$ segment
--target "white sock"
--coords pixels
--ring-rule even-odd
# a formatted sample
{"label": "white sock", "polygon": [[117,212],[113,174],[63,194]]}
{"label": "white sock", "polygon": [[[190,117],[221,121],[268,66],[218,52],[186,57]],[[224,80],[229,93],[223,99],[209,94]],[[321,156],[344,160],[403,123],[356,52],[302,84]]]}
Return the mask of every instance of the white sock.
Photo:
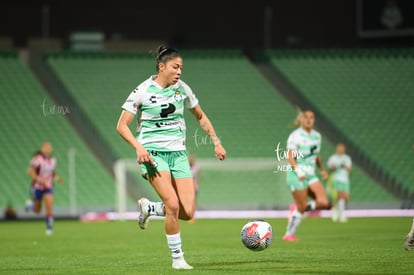
{"label": "white sock", "polygon": [[414,220],[413,218],[413,222],[410,230],[408,234],[411,238],[414,234]]}
{"label": "white sock", "polygon": [[173,259],[182,258],[184,254],[182,250],[182,245],[181,241],[180,232],[172,235],[167,235],[166,234],[168,246],[171,252],[171,255]]}
{"label": "white sock", "polygon": [[162,202],[156,202],[154,206],[155,214],[158,216],[165,216],[164,205],[164,203]]}
{"label": "white sock", "polygon": [[284,235],[294,235],[300,223],[302,218],[302,214],[296,210],[293,213],[291,218],[287,226],[286,234]]}
{"label": "white sock", "polygon": [[165,216],[164,207],[164,203],[162,202],[150,202],[149,205],[149,214],[152,216]]}
{"label": "white sock", "polygon": [[312,211],[316,209],[316,202],[314,200],[310,200],[307,205],[307,209],[308,211]]}
{"label": "white sock", "polygon": [[343,213],[345,211],[346,205],[346,201],[343,199],[339,199],[338,204],[338,209],[340,213]]}

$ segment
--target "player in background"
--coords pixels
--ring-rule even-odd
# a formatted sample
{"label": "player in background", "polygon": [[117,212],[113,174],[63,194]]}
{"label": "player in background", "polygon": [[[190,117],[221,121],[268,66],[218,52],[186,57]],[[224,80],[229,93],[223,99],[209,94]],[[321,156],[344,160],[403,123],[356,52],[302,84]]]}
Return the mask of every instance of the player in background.
{"label": "player in background", "polygon": [[334,189],[336,194],[335,199],[332,210],[332,220],[334,221],[347,222],[346,210],[346,206],[349,200],[350,190],[350,181],[349,176],[351,172],[352,168],[352,161],[350,156],[346,154],[346,146],[342,143],[338,143],[336,146],[336,153],[330,156],[327,162],[328,171],[331,173],[330,176],[332,183]]}
{"label": "player in background", "polygon": [[[193,180],[185,144],[186,130],[184,118],[184,108],[188,108],[204,131],[213,140],[216,159],[222,160],[226,159],[226,152],[215,132],[212,124],[202,109],[197,98],[190,87],[180,79],[183,66],[183,60],[180,54],[174,49],[160,46],[156,58],[156,74],[151,76],[136,87],[130,94],[126,101],[122,106],[122,111],[117,124],[117,131],[126,142],[132,146],[136,153],[137,161],[140,165],[144,176],[150,183],[161,199],[161,202],[152,202],[145,198],[138,200],[140,211],[138,222],[140,229],[147,228],[150,215],[165,216],[165,229],[168,246],[171,252],[173,269],[194,269],[185,261],[181,240],[179,219],[190,220],[194,217],[196,199]],[[136,115],[138,119],[138,128],[135,137],[129,128]]]}
{"label": "player in background", "polygon": [[414,247],[414,218],[412,221],[411,227],[409,232],[406,236],[404,240],[404,246],[405,250],[409,251],[413,249]]}
{"label": "player in background", "polygon": [[[288,160],[291,168],[286,175],[287,184],[292,194],[295,204],[290,213],[286,231],[283,237],[283,241],[298,241],[295,233],[300,224],[305,211],[312,211],[318,209],[326,209],[329,205],[326,193],[324,187],[315,172],[316,168],[318,168],[323,179],[326,180],[328,176],[323,167],[320,154],[321,146],[321,136],[319,132],[313,129],[315,120],[314,113],[312,110],[304,110],[299,112],[295,124],[300,126],[289,135],[287,142]],[[308,201],[309,196],[311,199]]]}
{"label": "player in background", "polygon": [[53,192],[54,182],[63,183],[62,179],[56,172],[57,162],[56,158],[52,156],[53,148],[51,142],[46,141],[41,144],[40,150],[36,152],[30,163],[28,170],[28,174],[32,180],[31,187],[31,194],[32,200],[27,201],[26,208],[32,210],[36,213],[40,213],[42,208],[42,201],[44,201],[46,212],[45,223],[46,221],[46,235],[53,235],[53,226],[54,222],[53,211],[53,198],[54,200]]}

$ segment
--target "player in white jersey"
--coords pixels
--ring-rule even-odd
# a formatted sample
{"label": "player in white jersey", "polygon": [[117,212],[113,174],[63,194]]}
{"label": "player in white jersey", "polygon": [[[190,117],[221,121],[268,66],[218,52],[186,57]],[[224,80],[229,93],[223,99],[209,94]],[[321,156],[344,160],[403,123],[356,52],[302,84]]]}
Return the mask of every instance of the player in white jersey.
{"label": "player in white jersey", "polygon": [[[191,172],[185,143],[186,129],[184,118],[184,108],[189,109],[201,127],[214,143],[215,156],[220,160],[225,160],[226,152],[215,132],[213,125],[200,106],[198,100],[189,86],[180,79],[183,66],[182,56],[175,49],[160,46],[156,58],[156,68],[157,74],[151,76],[135,88],[122,106],[122,111],[117,126],[117,132],[135,149],[137,161],[141,166],[144,176],[151,184],[163,202],[152,202],[145,198],[141,198],[138,202],[141,211],[138,220],[139,227],[143,229],[147,228],[149,219],[151,215],[165,216],[165,230],[168,244],[173,261],[172,265],[174,269],[193,269],[185,260],[181,242],[179,219],[189,220],[193,218],[195,210],[195,193],[192,173]],[[136,115],[138,119],[138,128],[135,137],[129,128]]]}
{"label": "player in white jersey", "polygon": [[[305,110],[300,112],[297,119],[297,123],[301,126],[294,130],[289,136],[287,141],[288,159],[291,169],[287,173],[286,180],[295,201],[295,206],[291,211],[286,231],[283,240],[286,241],[297,241],[295,233],[301,221],[303,215],[305,211],[320,209],[324,209],[328,207],[328,201],[324,187],[315,172],[317,166],[323,179],[327,179],[327,174],[323,167],[320,154],[321,146],[321,136],[319,132],[313,129],[315,119],[313,110]],[[310,196],[311,200],[307,201]]]}
{"label": "player in white jersey", "polygon": [[327,162],[327,166],[330,173],[330,180],[332,180],[332,184],[336,194],[335,199],[334,205],[332,209],[332,220],[334,221],[347,222],[346,212],[345,214],[346,205],[349,201],[350,187],[350,182],[349,175],[352,169],[352,161],[349,155],[346,154],[346,146],[342,143],[338,143],[336,146],[336,153],[330,156]]}
{"label": "player in white jersey", "polygon": [[53,232],[53,225],[54,221],[53,214],[53,190],[54,180],[62,184],[62,180],[56,171],[57,161],[52,155],[53,148],[51,142],[44,142],[41,146],[40,150],[35,154],[30,163],[28,174],[32,180],[31,185],[31,193],[32,199],[27,202],[26,208],[32,210],[36,213],[41,213],[41,202],[44,201],[46,210],[46,234],[50,236]]}

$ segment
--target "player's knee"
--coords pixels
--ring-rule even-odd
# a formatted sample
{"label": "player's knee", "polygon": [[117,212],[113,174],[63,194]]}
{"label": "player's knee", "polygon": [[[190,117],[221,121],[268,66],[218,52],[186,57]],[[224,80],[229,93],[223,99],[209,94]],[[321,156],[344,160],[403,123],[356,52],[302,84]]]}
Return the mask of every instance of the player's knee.
{"label": "player's knee", "polygon": [[180,218],[184,220],[190,220],[194,218],[195,210],[195,208],[193,207],[185,207],[184,206],[183,211],[179,211],[181,212]]}
{"label": "player's knee", "polygon": [[164,202],[164,206],[165,204],[166,211],[175,216],[178,215],[178,214],[180,210],[179,202],[178,200],[170,199],[165,201]]}
{"label": "player's knee", "polygon": [[325,198],[319,198],[316,202],[317,208],[320,209],[324,209],[328,208],[329,204],[328,200]]}

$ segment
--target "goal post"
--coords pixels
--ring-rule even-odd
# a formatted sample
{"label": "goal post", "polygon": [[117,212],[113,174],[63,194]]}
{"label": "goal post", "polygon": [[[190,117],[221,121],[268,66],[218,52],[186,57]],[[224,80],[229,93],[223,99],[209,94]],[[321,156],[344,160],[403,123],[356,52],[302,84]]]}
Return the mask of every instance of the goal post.
{"label": "goal post", "polygon": [[[201,192],[203,196],[199,201],[203,209],[222,209],[224,210],[234,208],[238,209],[243,207],[248,209],[271,208],[270,204],[275,203],[281,203],[286,204],[286,199],[292,197],[285,194],[289,194],[282,177],[284,178],[283,172],[275,158],[229,158],[224,161],[220,161],[214,158],[197,158],[196,162],[200,169],[202,176],[201,184],[202,182]],[[141,174],[141,169],[135,159],[118,159],[113,166],[116,184],[116,209],[121,220],[126,218],[128,210],[127,205],[128,198],[127,177],[127,173]],[[226,204],[226,196],[231,196],[229,204]],[[144,181],[140,181],[135,184],[142,185]],[[149,184],[141,189],[151,188]],[[279,198],[283,198],[284,202]]]}
{"label": "goal post", "polygon": [[127,211],[127,172],[131,170],[136,170],[134,171],[140,172],[140,167],[135,159],[119,159],[113,164],[113,169],[115,178],[116,188],[116,208],[118,213],[121,220],[125,219],[125,214]]}

